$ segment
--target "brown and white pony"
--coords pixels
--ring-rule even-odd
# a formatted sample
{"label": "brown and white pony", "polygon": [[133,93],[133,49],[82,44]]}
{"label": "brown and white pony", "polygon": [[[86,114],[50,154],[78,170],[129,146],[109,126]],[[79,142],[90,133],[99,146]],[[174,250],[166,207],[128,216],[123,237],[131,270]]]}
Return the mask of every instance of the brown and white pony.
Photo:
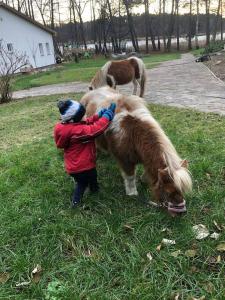
{"label": "brown and white pony", "polygon": [[105,64],[94,76],[89,87],[89,91],[107,85],[115,89],[117,85],[123,85],[128,83],[132,81],[134,86],[133,94],[137,95],[137,88],[139,84],[140,90],[140,97],[144,96],[145,85],[146,81],[146,73],[145,66],[142,60],[136,57],[131,57],[125,60],[115,61],[110,61]]}
{"label": "brown and white pony", "polygon": [[97,138],[97,146],[110,152],[114,156],[120,167],[121,173],[124,180],[126,193],[128,195],[137,195],[135,172],[135,168],[137,164],[143,164],[144,168],[144,173],[142,177],[150,186],[157,201],[166,206],[171,213],[186,212],[184,194],[192,189],[192,181],[187,166],[187,161],[180,158],[171,142],[162,129],[157,121],[153,117],[147,108],[144,100],[136,96],[125,96],[108,87],[103,87],[86,93],[82,98],[81,102],[86,108],[88,117],[102,108],[107,107],[113,102],[117,104],[115,117],[109,127],[104,134]]}

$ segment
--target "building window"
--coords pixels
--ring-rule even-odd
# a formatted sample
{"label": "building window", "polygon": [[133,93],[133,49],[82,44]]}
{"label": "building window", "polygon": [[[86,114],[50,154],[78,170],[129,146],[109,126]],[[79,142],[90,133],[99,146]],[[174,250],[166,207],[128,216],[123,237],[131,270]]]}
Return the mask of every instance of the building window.
{"label": "building window", "polygon": [[47,55],[50,55],[51,54],[50,49],[49,43],[46,43],[46,49]]}
{"label": "building window", "polygon": [[7,49],[9,52],[13,52],[13,47],[12,43],[7,43]]}
{"label": "building window", "polygon": [[41,43],[39,43],[39,47],[40,55],[43,56],[44,56],[44,51],[43,44]]}

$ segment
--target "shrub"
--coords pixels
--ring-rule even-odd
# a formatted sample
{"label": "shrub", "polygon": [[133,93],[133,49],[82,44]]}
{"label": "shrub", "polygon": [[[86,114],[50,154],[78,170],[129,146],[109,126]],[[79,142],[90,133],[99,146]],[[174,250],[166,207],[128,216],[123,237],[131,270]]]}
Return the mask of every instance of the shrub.
{"label": "shrub", "polygon": [[28,64],[27,58],[25,54],[21,54],[16,51],[9,51],[4,47],[3,43],[0,43],[0,103],[8,102],[12,99],[11,84],[12,79],[14,74],[18,71],[24,66]]}
{"label": "shrub", "polygon": [[206,54],[216,52],[222,50],[224,47],[224,41],[214,41],[216,42],[212,42],[207,46],[205,48],[203,54]]}

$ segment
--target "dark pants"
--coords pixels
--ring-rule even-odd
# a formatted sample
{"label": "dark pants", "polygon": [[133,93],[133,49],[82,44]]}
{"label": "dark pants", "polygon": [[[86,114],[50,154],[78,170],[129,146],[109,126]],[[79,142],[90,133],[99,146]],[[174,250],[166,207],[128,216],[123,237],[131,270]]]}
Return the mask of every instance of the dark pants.
{"label": "dark pants", "polygon": [[87,187],[89,187],[90,191],[93,192],[97,192],[99,188],[97,180],[97,172],[95,168],[93,168],[93,169],[78,173],[70,174],[73,177],[77,184],[76,183],[75,189],[73,194],[72,205],[75,206],[80,203],[80,202]]}

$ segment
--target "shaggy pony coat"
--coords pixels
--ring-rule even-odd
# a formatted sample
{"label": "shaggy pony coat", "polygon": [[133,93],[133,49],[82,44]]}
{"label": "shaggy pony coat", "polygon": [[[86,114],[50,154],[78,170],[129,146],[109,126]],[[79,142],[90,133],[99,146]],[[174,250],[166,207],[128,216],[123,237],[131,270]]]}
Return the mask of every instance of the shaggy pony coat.
{"label": "shaggy pony coat", "polygon": [[142,179],[149,184],[156,199],[168,206],[174,211],[186,211],[183,195],[192,189],[192,181],[187,166],[187,161],[180,158],[171,142],[164,132],[157,121],[153,117],[149,111],[144,100],[136,96],[125,96],[108,87],[103,87],[86,93],[80,101],[86,108],[87,115],[90,116],[102,108],[107,107],[113,102],[117,104],[116,114],[111,124],[102,136],[97,139],[97,146],[112,153],[119,164],[124,181],[127,195],[137,195],[135,175],[135,168],[137,164],[143,164],[145,170]]}

